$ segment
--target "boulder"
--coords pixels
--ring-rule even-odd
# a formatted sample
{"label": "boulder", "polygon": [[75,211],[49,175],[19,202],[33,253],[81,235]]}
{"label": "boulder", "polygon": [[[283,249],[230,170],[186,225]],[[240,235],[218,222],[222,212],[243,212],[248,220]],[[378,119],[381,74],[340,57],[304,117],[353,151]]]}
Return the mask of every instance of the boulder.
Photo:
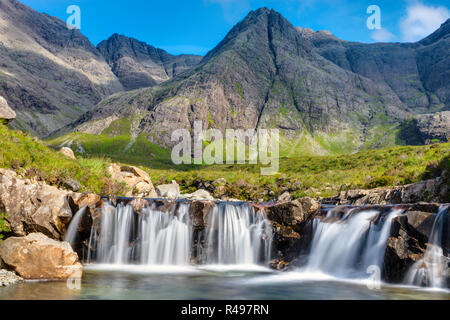
{"label": "boulder", "polygon": [[84,207],[87,207],[94,208],[99,205],[101,201],[101,197],[97,194],[85,193],[86,194],[82,194],[79,198],[75,199],[74,200],[74,201],[77,206],[77,207],[76,211]]}
{"label": "boulder", "polygon": [[135,212],[140,214],[143,211],[141,210],[147,206],[148,206],[148,202],[145,200],[141,198],[136,198],[129,202],[132,207],[134,211]]}
{"label": "boulder", "polygon": [[64,148],[61,148],[59,152],[65,156],[66,157],[73,160],[76,160],[75,154],[74,154],[73,150],[67,147],[62,147]]}
{"label": "boulder", "polygon": [[290,263],[285,261],[281,259],[275,259],[269,262],[269,267],[275,270],[282,271],[286,271],[288,268]]}
{"label": "boulder", "polygon": [[11,237],[5,240],[0,243],[0,256],[4,263],[25,279],[38,279],[61,280],[69,278],[81,278],[82,274],[82,266],[78,260],[78,256],[72,249],[69,243],[56,241],[47,237],[41,233],[32,233],[25,237]]}
{"label": "boulder", "polygon": [[347,204],[356,205],[376,205],[415,203],[420,201],[429,202],[438,202],[445,203],[449,201],[448,196],[448,186],[444,178],[438,177],[438,178],[421,181],[413,184],[391,187],[384,187],[367,190],[354,190],[342,191],[335,197],[324,199],[323,203],[330,203],[338,205],[343,205]]}
{"label": "boulder", "polygon": [[224,198],[227,193],[227,189],[225,185],[220,185],[216,187],[215,186],[214,193],[214,197],[219,198]]}
{"label": "boulder", "polygon": [[72,217],[72,210],[70,200],[71,193],[46,184],[42,182],[34,182],[17,178],[15,173],[9,170],[0,169],[0,209],[8,213],[6,219],[13,235],[24,236],[33,232],[40,232],[54,239],[60,239],[64,233],[66,226]]}
{"label": "boulder", "polygon": [[150,176],[144,171],[143,170],[136,167],[130,166],[121,166],[120,169],[121,172],[129,172],[133,174],[135,176],[140,178],[145,182],[147,183],[152,184],[152,182]]}
{"label": "boulder", "polygon": [[287,192],[285,192],[278,197],[278,202],[281,202],[288,201],[292,200],[292,198],[289,192],[285,191]]}
{"label": "boulder", "polygon": [[195,233],[196,230],[200,231],[205,229],[206,227],[208,214],[213,206],[214,206],[214,202],[212,201],[193,201],[189,207],[189,211],[191,222]]}
{"label": "boulder", "polygon": [[399,283],[403,281],[405,276],[412,265],[421,259],[425,253],[428,240],[436,214],[431,212],[409,211],[404,214],[393,219],[389,239],[388,237],[384,263],[384,276],[387,281]]}
{"label": "boulder", "polygon": [[267,213],[269,219],[283,225],[289,225],[291,226],[306,222],[312,218],[320,208],[320,204],[316,200],[309,198],[304,198],[291,201],[287,201],[278,203],[273,206],[267,208]]}
{"label": "boulder", "polygon": [[72,191],[77,192],[82,188],[81,184],[77,181],[73,179],[68,179],[63,183],[63,187],[67,189]]}
{"label": "boulder", "polygon": [[160,197],[165,198],[174,199],[180,196],[180,190],[179,186],[176,181],[172,181],[172,182],[173,183],[169,184],[160,185],[156,187],[157,196]]}
{"label": "boulder", "polygon": [[278,203],[265,209],[268,219],[272,221],[273,231],[273,247],[279,259],[286,262],[291,262],[296,259],[299,255],[309,247],[312,235],[312,222],[316,215],[320,213],[320,205],[316,200],[309,198],[302,198],[292,201],[287,201]]}
{"label": "boulder", "polygon": [[136,167],[130,166],[120,166],[116,164],[111,164],[108,169],[108,173],[110,174],[112,179],[120,183],[125,183],[130,191],[125,195],[129,197],[135,196],[138,197],[143,197],[156,198],[157,196],[156,192],[151,180],[150,176],[144,171]]}
{"label": "boulder", "polygon": [[450,111],[443,111],[430,114],[424,114],[416,116],[417,122],[417,127],[424,142],[427,144],[433,143],[435,141],[444,142],[448,142],[450,138]]}
{"label": "boulder", "polygon": [[189,199],[196,200],[210,200],[210,201],[214,200],[214,198],[208,191],[201,189],[200,189],[191,194],[187,195],[188,200]]}
{"label": "boulder", "polygon": [[16,118],[16,114],[9,106],[6,100],[6,99],[1,96],[0,97],[0,123],[6,124]]}

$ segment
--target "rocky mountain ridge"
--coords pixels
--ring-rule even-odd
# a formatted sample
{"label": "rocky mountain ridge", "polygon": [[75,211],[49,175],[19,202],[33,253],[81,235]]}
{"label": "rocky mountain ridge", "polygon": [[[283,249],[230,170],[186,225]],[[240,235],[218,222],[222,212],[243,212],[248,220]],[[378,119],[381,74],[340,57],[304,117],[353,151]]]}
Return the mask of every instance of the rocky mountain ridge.
{"label": "rocky mountain ridge", "polygon": [[153,86],[162,82],[168,80],[192,67],[196,65],[201,61],[202,57],[197,55],[182,55],[174,56],[161,49],[156,48],[143,42],[122,35],[114,34],[107,40],[100,42],[97,47],[98,51],[102,54],[114,73],[119,79],[126,90],[130,90]]}
{"label": "rocky mountain ridge", "polygon": [[[97,126],[97,132],[107,129],[111,122],[104,119],[138,119],[138,133],[145,135],[149,141],[170,148],[173,144],[169,133],[178,128],[192,129],[194,121],[201,120],[204,127],[213,127],[222,130],[229,128],[279,128],[282,132],[282,146],[293,155],[308,149],[314,154],[327,154],[336,149],[342,153],[354,151],[360,149],[397,144],[396,132],[400,131],[401,124],[418,113],[427,113],[444,110],[450,107],[447,97],[449,86],[447,82],[440,80],[433,84],[426,82],[427,71],[437,65],[446,67],[434,71],[434,79],[445,79],[449,64],[444,49],[449,47],[447,27],[448,22],[432,35],[421,42],[413,44],[361,44],[339,40],[329,32],[311,32],[305,29],[296,28],[279,13],[266,7],[252,12],[243,20],[237,24],[219,44],[205,56],[199,65],[176,77],[157,86],[112,96],[99,103],[96,109],[86,114],[70,126],[86,133],[92,125]],[[428,59],[430,50],[438,53]]]}
{"label": "rocky mountain ridge", "polygon": [[[0,6],[0,96],[4,97],[9,105],[17,114],[17,119],[11,123],[12,127],[26,131],[38,136],[44,137],[77,119],[107,96],[130,88],[129,83],[137,81],[132,88],[155,84],[183,71],[198,62],[201,57],[187,55],[173,56],[160,49],[152,48],[161,57],[153,64],[158,70],[166,70],[166,75],[155,80],[147,79],[146,73],[152,65],[150,58],[144,61],[138,59],[131,62],[131,68],[127,66],[126,60],[115,63],[115,67],[108,64],[102,54],[106,52],[102,43],[98,50],[78,29],[69,30],[64,21],[44,13],[40,13],[15,0],[1,0]],[[141,47],[150,47],[140,42]],[[128,39],[136,44],[138,40]],[[144,70],[143,76],[137,71]],[[140,83],[139,77],[145,77]]]}

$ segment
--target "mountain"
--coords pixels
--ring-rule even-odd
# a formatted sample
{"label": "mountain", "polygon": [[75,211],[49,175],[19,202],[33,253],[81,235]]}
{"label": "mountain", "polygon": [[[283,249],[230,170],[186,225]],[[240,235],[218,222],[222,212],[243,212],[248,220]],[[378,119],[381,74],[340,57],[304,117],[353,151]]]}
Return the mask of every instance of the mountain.
{"label": "mountain", "polygon": [[69,30],[63,21],[43,13],[39,13],[15,0],[0,0],[0,94],[17,113],[17,119],[11,123],[13,127],[31,132],[36,135],[45,136],[67,124],[72,122],[104,98],[115,92],[123,91],[123,87],[102,56],[86,37],[77,30]]}
{"label": "mountain", "polygon": [[390,87],[402,102],[406,106],[414,113],[425,113],[448,110],[450,106],[450,86],[448,80],[450,76],[450,18],[436,31],[425,39],[416,43],[383,43],[367,44],[344,41],[324,32],[310,33],[308,37],[320,55],[344,69],[365,77],[379,83],[383,83]]}
{"label": "mountain", "polygon": [[[192,129],[195,120],[201,120],[204,127],[227,128],[280,128],[283,134],[282,143],[288,154],[295,154],[299,151],[320,154],[348,152],[394,140],[393,134],[390,130],[413,114],[386,82],[374,80],[341,66],[320,54],[313,42],[276,11],[263,8],[252,12],[242,21],[236,25],[220,43],[203,58],[199,65],[157,86],[114,95],[100,102],[94,111],[89,112],[72,125],[80,131],[92,133],[110,132],[120,119],[128,123],[132,135],[144,135],[149,141],[165,147],[172,147],[170,132],[177,128]],[[327,32],[321,32],[324,36],[329,36]]]}
{"label": "mountain", "polygon": [[150,87],[172,78],[177,75],[196,65],[201,61],[202,57],[195,55],[172,55],[161,49],[156,48],[143,42],[122,35],[114,34],[107,40],[101,42],[97,47],[98,51],[102,54],[114,73],[119,79],[126,90],[130,90],[147,87]]}

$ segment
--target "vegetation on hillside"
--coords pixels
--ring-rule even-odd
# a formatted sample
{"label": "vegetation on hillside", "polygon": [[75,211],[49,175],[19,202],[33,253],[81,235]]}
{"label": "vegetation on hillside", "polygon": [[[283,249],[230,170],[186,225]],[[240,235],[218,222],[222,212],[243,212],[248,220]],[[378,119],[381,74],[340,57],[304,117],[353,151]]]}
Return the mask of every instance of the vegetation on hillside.
{"label": "vegetation on hillside", "polygon": [[112,183],[108,177],[107,170],[109,163],[108,159],[91,157],[84,158],[80,157],[76,160],[72,160],[67,158],[58,152],[46,146],[45,143],[28,134],[18,130],[10,130],[5,125],[0,125],[0,168],[12,169],[28,178],[34,178],[59,187],[63,186],[68,179],[74,179],[80,182],[82,186],[82,191],[88,191],[100,193],[105,185]]}
{"label": "vegetation on hillside", "polygon": [[[400,146],[374,150],[366,150],[351,155],[325,156],[281,157],[279,174],[271,176],[261,176],[259,165],[246,165],[176,166],[171,163],[169,151],[152,144],[142,136],[137,137],[131,145],[129,137],[121,136],[112,138],[105,135],[97,136],[74,134],[66,142],[71,142],[72,149],[85,152],[77,154],[77,160],[67,159],[52,148],[47,147],[45,143],[25,133],[10,130],[0,125],[0,167],[13,169],[30,177],[34,176],[54,185],[62,186],[67,178],[71,178],[81,182],[84,191],[90,191],[100,193],[116,189],[119,196],[123,191],[119,188],[111,188],[112,182],[108,176],[107,167],[112,161],[140,166],[149,173],[155,185],[177,180],[183,192],[191,192],[221,178],[225,178],[227,182],[225,186],[227,195],[234,198],[253,200],[268,200],[288,190],[296,196],[334,196],[338,191],[359,188],[371,188],[412,183],[441,175],[443,170],[450,170],[450,143],[435,144],[423,146]],[[62,141],[53,140],[50,144],[55,147]]]}

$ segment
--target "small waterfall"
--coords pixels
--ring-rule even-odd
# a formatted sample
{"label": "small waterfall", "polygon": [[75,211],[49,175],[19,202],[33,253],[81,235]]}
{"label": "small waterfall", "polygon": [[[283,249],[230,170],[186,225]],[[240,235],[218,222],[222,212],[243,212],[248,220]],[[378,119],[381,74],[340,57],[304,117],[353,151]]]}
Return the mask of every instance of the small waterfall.
{"label": "small waterfall", "polygon": [[191,228],[189,218],[189,204],[181,204],[177,212],[172,212],[168,214],[160,211],[149,208],[144,208],[140,222],[141,251],[142,251],[140,259],[141,264],[148,264],[152,265],[156,264],[173,265],[187,265],[190,261]]}
{"label": "small waterfall", "polygon": [[246,205],[241,205],[219,204],[213,208],[213,211],[209,218],[209,227],[207,231],[207,246],[208,250],[206,262],[209,264],[255,264],[262,263],[267,264],[270,259],[272,236],[272,230],[265,213],[264,210],[256,211],[251,207]]}
{"label": "small waterfall", "polygon": [[[272,228],[263,210],[257,211],[247,204],[238,204],[224,203],[214,204],[210,210],[205,214],[206,226],[201,232],[197,232],[196,242],[198,247],[194,251],[194,232],[190,215],[190,202],[177,202],[163,210],[153,202],[149,202],[139,213],[135,213],[131,205],[119,204],[115,207],[106,201],[103,206],[100,221],[95,222],[89,239],[88,262],[111,264],[172,265],[189,265],[194,258],[200,263],[215,264],[252,264],[269,263],[272,237]],[[77,223],[74,218],[73,224],[75,232]]]}
{"label": "small waterfall", "polygon": [[444,256],[442,247],[443,235],[444,220],[447,216],[449,207],[441,206],[433,224],[426,251],[423,258],[418,261],[411,267],[406,276],[405,281],[407,284],[434,288],[446,288],[446,273],[448,261],[448,258]]}
{"label": "small waterfall", "polygon": [[65,241],[70,243],[73,248],[77,239],[79,225],[86,211],[86,207],[83,207],[75,214],[66,232],[66,234],[64,240]]}
{"label": "small waterfall", "polygon": [[389,214],[384,216],[375,210],[370,210],[358,212],[351,210],[340,219],[336,217],[335,213],[332,209],[327,215],[325,219],[315,219],[312,243],[308,262],[305,269],[309,271],[320,271],[340,277],[362,277],[367,276],[366,272],[368,267],[373,265],[377,266],[381,269],[383,262],[387,239],[389,235],[392,219],[401,214],[402,210],[393,210]]}
{"label": "small waterfall", "polygon": [[101,220],[101,231],[99,235],[96,252],[97,254],[96,261],[102,263],[108,263],[121,264],[130,262],[131,256],[131,247],[130,245],[132,230],[134,226],[134,217],[132,207],[120,204],[116,207],[114,207],[108,203],[104,204]]}

